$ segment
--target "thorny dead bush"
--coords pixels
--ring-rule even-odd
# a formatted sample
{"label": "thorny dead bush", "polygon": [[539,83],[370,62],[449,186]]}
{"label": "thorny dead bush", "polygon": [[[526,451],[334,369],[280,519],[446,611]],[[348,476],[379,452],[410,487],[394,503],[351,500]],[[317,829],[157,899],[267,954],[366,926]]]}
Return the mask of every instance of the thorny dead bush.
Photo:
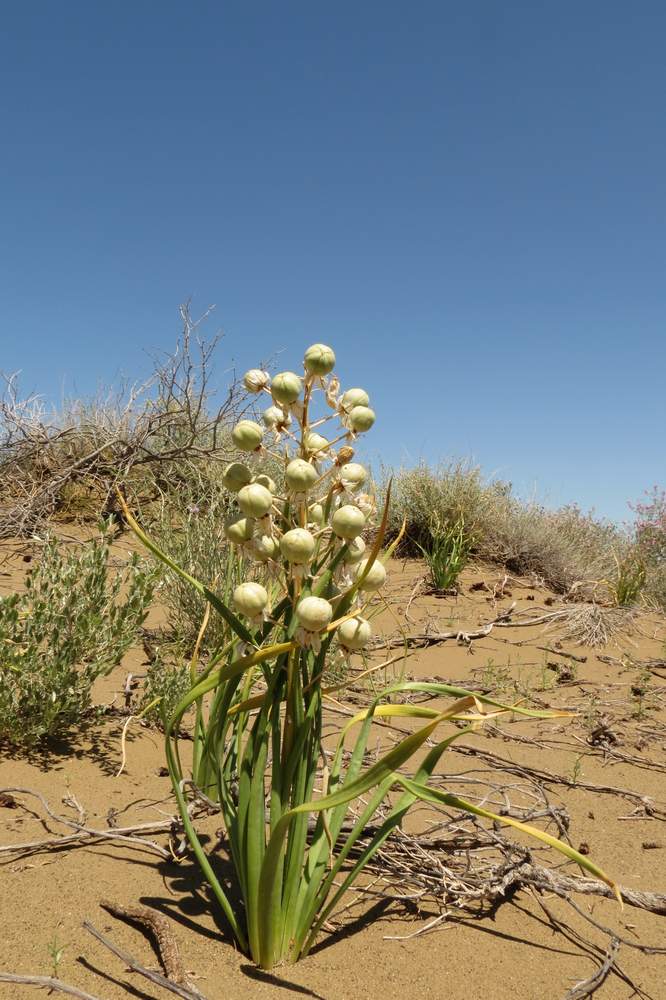
{"label": "thorny dead bush", "polygon": [[118,514],[114,489],[119,485],[145,500],[165,489],[174,489],[192,466],[229,459],[229,429],[239,412],[239,394],[235,380],[221,400],[214,398],[212,383],[214,358],[221,336],[206,340],[199,337],[199,327],[209,314],[194,322],[186,305],[181,307],[183,331],[174,353],[154,362],[153,374],[145,381],[126,384],[94,400],[68,402],[60,413],[48,412],[39,396],[21,397],[15,375],[4,376],[5,388],[0,397],[0,537],[27,537],[54,516],[87,518]]}
{"label": "thorny dead bush", "polygon": [[0,599],[0,739],[12,744],[28,746],[48,737],[62,734],[78,723],[90,708],[91,688],[96,679],[115,667],[135,640],[152,598],[157,574],[133,554],[124,569],[109,578],[109,534],[106,530],[100,538],[87,544],[79,551],[66,550],[53,536],[47,540],[39,561],[27,576],[25,592],[12,594]]}

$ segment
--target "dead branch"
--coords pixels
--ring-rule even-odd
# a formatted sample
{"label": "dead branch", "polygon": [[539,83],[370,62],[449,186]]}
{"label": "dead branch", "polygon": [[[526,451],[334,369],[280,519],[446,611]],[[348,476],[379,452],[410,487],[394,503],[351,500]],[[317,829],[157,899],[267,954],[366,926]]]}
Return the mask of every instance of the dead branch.
{"label": "dead branch", "polygon": [[125,963],[129,969],[143,976],[152,982],[177,995],[185,1000],[206,1000],[200,992],[193,989],[176,983],[158,973],[141,966],[130,954],[117,946],[98,930],[89,922],[89,921],[84,920],[82,926],[102,944]]}
{"label": "dead branch", "polygon": [[144,382],[124,385],[115,392],[88,402],[72,403],[62,414],[48,414],[37,396],[20,397],[16,375],[5,376],[0,404],[0,538],[27,537],[45,528],[50,517],[68,504],[67,497],[74,490],[95,500],[96,514],[119,517],[114,491],[131,477],[137,489],[153,494],[202,460],[225,461],[230,455],[228,430],[240,407],[240,388],[235,378],[222,401],[213,405],[212,377],[214,356],[222,335],[205,340],[197,332],[210,310],[198,322],[190,318],[189,303],[181,307],[182,332],[174,352],[162,359],[153,359],[153,374]]}
{"label": "dead branch", "polygon": [[34,790],[18,787],[0,788],[0,794],[27,795],[37,798],[50,818],[60,824],[75,830],[73,834],[17,844],[0,846],[0,854],[12,854],[35,853],[43,850],[58,849],[65,847],[86,846],[99,841],[116,841],[138,845],[166,859],[173,857],[170,852],[153,841],[144,839],[143,834],[171,831],[178,825],[175,818],[123,828],[115,828],[106,830],[94,829],[59,815],[53,811],[44,796]]}
{"label": "dead branch", "polygon": [[508,622],[515,608],[515,601],[511,607],[502,612],[497,618],[475,630],[468,631],[462,630],[455,630],[447,632],[436,632],[428,630],[399,638],[381,639],[381,646],[392,648],[407,645],[412,645],[425,647],[449,640],[454,640],[460,644],[470,646],[473,640],[486,637],[496,625]]}
{"label": "dead branch", "polygon": [[176,984],[187,988],[191,988],[181,959],[180,952],[169,921],[166,916],[149,907],[143,906],[122,906],[106,900],[100,900],[100,906],[120,919],[140,924],[148,929],[154,938],[159,956],[168,979]]}
{"label": "dead branch", "polygon": [[30,985],[67,994],[82,1000],[100,1000],[100,998],[78,989],[65,983],[58,979],[51,977],[35,975],[22,975],[4,972],[0,972],[0,982],[6,982],[21,985]]}

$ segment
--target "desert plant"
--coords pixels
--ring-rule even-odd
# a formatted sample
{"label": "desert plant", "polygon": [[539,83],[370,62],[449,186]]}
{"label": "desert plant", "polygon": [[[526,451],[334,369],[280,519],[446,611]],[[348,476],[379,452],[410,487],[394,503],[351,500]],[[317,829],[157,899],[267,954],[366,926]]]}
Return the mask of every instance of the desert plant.
{"label": "desert plant", "polygon": [[647,568],[645,562],[640,553],[634,549],[631,549],[621,557],[614,552],[616,571],[615,576],[606,584],[614,601],[619,607],[628,607],[635,604],[643,591],[646,583],[647,575]]}
{"label": "desert plant", "polygon": [[30,745],[47,737],[61,734],[80,721],[90,707],[91,688],[96,679],[116,666],[135,639],[151,600],[157,574],[134,554],[123,571],[108,579],[110,537],[107,525],[100,538],[87,543],[80,551],[71,551],[53,537],[47,540],[38,563],[27,575],[24,593],[15,593],[0,599],[0,739],[19,745]]}
{"label": "desert plant", "polygon": [[[336,647],[349,657],[366,646],[372,635],[366,609],[385,584],[388,551],[382,551],[388,519],[388,498],[377,526],[374,498],[362,491],[367,471],[353,460],[355,441],[376,419],[366,392],[358,387],[340,393],[331,348],[314,344],[305,354],[304,373],[282,372],[272,379],[258,368],[246,374],[247,391],[273,397],[262,425],[243,419],[231,433],[237,447],[247,452],[249,464],[226,469],[225,480],[239,507],[224,525],[227,538],[254,566],[226,603],[212,589],[173,562],[143,531],[126,507],[125,514],[140,539],[165,564],[193,586],[229,626],[231,638],[192,679],[192,686],[165,724],[165,749],[174,792],[190,845],[240,947],[265,969],[306,956],[333,908],[411,806],[418,800],[459,809],[529,832],[612,885],[608,878],[587,858],[542,831],[487,810],[426,784],[450,743],[488,716],[505,711],[544,719],[554,714],[505,705],[445,684],[400,682],[383,690],[345,726],[330,757],[322,748],[323,704],[334,689],[323,683],[327,660]],[[219,802],[242,905],[236,906],[216,875],[190,818],[189,791],[178,749],[179,722],[191,705],[196,711],[193,775],[201,791]],[[374,721],[394,717],[421,721],[419,727],[368,767],[365,757]],[[268,449],[283,447],[286,486],[281,492],[251,469]],[[420,692],[456,699],[447,709],[404,702],[407,692]],[[431,737],[434,741],[410,780],[400,772]],[[369,844],[360,842],[368,823],[385,801],[388,808]],[[442,739],[437,733],[445,722],[468,723]],[[342,424],[330,439],[321,435],[333,419]],[[364,544],[361,533],[374,526],[373,543]],[[344,825],[352,802],[359,806],[349,825]],[[348,751],[346,745],[353,731],[359,733]]]}
{"label": "desert plant", "polygon": [[442,524],[438,517],[434,515],[430,527],[430,538],[427,545],[417,544],[427,565],[432,588],[437,591],[450,591],[456,588],[460,574],[468,561],[473,542],[466,530],[463,516],[454,524]]}

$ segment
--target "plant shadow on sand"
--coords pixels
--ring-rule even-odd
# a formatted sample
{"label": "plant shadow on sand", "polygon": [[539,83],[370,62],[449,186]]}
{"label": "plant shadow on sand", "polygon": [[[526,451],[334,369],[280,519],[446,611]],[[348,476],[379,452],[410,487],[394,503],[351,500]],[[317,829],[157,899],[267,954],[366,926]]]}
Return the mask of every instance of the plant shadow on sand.
{"label": "plant shadow on sand", "polygon": [[[94,763],[105,776],[112,777],[117,775],[121,761],[121,747],[122,729],[129,716],[115,712],[99,716],[92,715],[88,719],[83,719],[77,731],[57,737],[52,737],[32,747],[23,747],[18,750],[6,751],[0,743],[0,751],[10,752],[43,773],[47,773],[64,769],[69,762],[85,760]],[[126,732],[125,741],[128,747],[141,734],[145,734],[145,730],[133,731],[131,725]]]}

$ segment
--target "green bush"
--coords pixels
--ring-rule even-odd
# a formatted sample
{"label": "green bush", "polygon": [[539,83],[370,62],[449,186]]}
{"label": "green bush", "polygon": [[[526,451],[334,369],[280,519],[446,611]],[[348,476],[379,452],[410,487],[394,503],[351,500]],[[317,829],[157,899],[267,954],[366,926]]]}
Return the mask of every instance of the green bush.
{"label": "green bush", "polygon": [[47,540],[39,561],[27,576],[25,592],[12,594],[0,600],[0,739],[16,745],[29,746],[49,737],[62,734],[78,723],[90,708],[92,686],[96,679],[112,670],[135,640],[152,598],[156,575],[134,554],[124,569],[108,580],[110,536],[105,530],[100,538],[87,544],[78,552],[67,549],[53,537]]}

